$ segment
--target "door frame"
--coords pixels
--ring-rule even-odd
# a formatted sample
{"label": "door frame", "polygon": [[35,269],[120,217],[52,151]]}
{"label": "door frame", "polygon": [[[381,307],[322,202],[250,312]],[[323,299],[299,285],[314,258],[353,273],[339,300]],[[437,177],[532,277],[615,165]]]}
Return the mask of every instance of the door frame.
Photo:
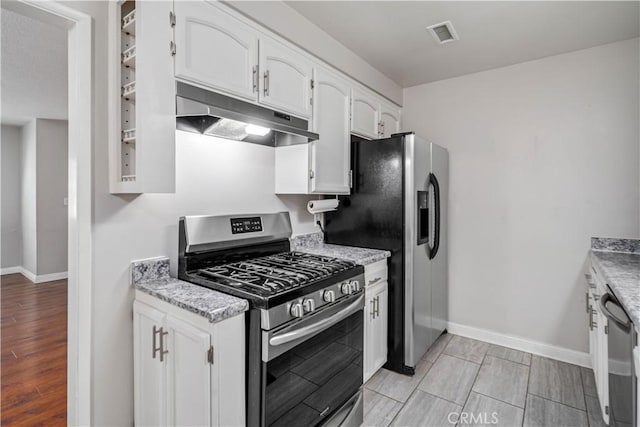
{"label": "door frame", "polygon": [[92,16],[57,1],[20,0],[3,2],[4,8],[68,29],[68,261],[67,379],[67,425],[92,425],[91,405],[92,393],[92,266],[93,262],[92,239],[92,187],[94,116],[93,66],[92,57],[93,51]]}

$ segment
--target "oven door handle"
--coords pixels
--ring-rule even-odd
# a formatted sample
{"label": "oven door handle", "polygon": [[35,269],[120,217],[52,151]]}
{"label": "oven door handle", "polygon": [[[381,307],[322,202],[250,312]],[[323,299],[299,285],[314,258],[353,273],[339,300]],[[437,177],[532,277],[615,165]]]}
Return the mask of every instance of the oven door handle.
{"label": "oven door handle", "polygon": [[622,309],[612,296],[606,291],[602,296],[599,303],[602,312],[608,320],[612,321],[616,325],[625,333],[629,333],[631,325],[629,321],[621,320],[608,310],[606,306],[607,303],[611,303],[617,306]]}
{"label": "oven door handle", "polygon": [[363,305],[364,297],[362,294],[357,300],[344,309],[336,313],[329,317],[307,326],[301,327],[279,335],[275,335],[269,339],[269,344],[275,347],[276,346],[288,343],[299,339],[330,327],[346,318],[357,311],[362,309]]}

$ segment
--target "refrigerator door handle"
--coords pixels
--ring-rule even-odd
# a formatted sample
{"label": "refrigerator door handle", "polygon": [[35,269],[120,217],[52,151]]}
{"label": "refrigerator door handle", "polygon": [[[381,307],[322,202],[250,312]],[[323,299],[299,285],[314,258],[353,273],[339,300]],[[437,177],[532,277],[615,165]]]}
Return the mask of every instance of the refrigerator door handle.
{"label": "refrigerator door handle", "polygon": [[433,187],[434,191],[434,220],[435,224],[434,231],[434,240],[433,247],[428,247],[428,255],[429,259],[435,258],[439,249],[440,241],[440,228],[441,224],[440,219],[440,190],[439,183],[436,177],[433,173],[429,173],[428,185]]}

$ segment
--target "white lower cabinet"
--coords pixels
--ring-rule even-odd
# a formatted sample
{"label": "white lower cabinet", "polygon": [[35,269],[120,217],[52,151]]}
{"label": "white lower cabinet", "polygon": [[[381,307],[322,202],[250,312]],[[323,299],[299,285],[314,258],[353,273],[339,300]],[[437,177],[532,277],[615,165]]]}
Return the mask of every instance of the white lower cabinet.
{"label": "white lower cabinet", "polygon": [[388,311],[388,289],[386,260],[379,263],[372,264],[370,268],[365,267],[365,293],[364,324],[364,369],[363,376],[364,382],[368,381],[387,361],[387,333]]}
{"label": "white lower cabinet", "polygon": [[[640,349],[637,345],[633,347],[632,354],[634,370],[634,379],[636,387],[636,414],[640,411],[640,384],[639,380],[640,376]],[[636,422],[636,427],[640,427],[640,416],[636,415]]]}
{"label": "white lower cabinet", "polygon": [[609,424],[609,387],[608,364],[608,342],[607,338],[608,330],[608,319],[600,312],[599,303],[600,298],[606,290],[604,286],[598,277],[596,271],[592,268],[592,274],[586,274],[588,288],[586,299],[589,333],[589,347],[592,364],[598,397],[601,409],[602,416],[605,423]]}
{"label": "white lower cabinet", "polygon": [[138,291],[134,307],[134,378],[135,400],[135,425],[141,426],[160,425],[196,425],[200,426],[243,425],[245,421],[244,389],[245,367],[244,331],[244,315],[236,316],[212,325],[204,318],[163,302]]}

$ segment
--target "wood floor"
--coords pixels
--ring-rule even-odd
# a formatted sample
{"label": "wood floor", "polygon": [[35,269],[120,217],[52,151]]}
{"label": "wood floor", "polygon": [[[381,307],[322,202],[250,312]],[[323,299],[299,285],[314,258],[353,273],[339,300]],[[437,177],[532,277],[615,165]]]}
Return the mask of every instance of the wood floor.
{"label": "wood floor", "polygon": [[566,363],[454,335],[444,334],[434,345],[416,367],[416,373],[412,378],[382,369],[366,383],[364,396],[365,426],[462,426],[477,425],[562,427],[604,427],[600,412],[593,374],[591,370]]}
{"label": "wood floor", "polygon": [[1,391],[1,422],[2,426],[25,425],[66,425],[67,332],[67,281],[63,280],[38,284],[34,284],[20,274],[1,275],[1,373],[0,377]]}

